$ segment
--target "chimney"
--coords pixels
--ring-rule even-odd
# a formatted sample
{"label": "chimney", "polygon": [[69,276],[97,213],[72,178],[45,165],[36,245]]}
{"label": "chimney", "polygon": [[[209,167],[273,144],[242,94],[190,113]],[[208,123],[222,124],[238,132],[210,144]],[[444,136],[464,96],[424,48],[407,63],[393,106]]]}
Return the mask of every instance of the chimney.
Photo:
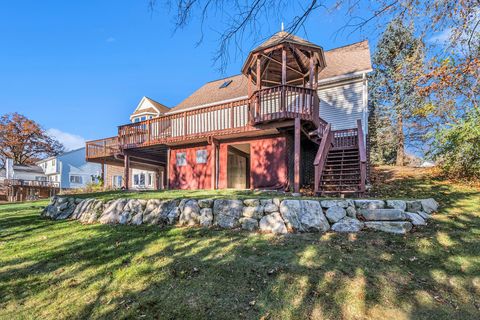
{"label": "chimney", "polygon": [[13,159],[9,158],[7,158],[5,163],[6,175],[6,179],[13,179],[14,174],[13,167]]}

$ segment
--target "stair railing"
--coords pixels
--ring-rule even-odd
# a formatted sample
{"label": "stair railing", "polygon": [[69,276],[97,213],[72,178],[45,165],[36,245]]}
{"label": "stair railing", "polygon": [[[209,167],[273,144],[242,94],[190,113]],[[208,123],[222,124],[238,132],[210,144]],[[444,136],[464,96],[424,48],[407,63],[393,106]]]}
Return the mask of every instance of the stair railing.
{"label": "stair railing", "polygon": [[362,124],[360,119],[357,120],[358,144],[359,151],[360,165],[360,191],[361,193],[365,192],[366,187],[367,165],[367,158],[364,137]]}
{"label": "stair railing", "polygon": [[324,167],[325,162],[333,140],[333,132],[331,129],[331,124],[329,123],[325,128],[323,132],[323,136],[318,150],[314,161],[315,173],[315,181],[314,190],[315,194],[319,194],[320,185],[320,181]]}

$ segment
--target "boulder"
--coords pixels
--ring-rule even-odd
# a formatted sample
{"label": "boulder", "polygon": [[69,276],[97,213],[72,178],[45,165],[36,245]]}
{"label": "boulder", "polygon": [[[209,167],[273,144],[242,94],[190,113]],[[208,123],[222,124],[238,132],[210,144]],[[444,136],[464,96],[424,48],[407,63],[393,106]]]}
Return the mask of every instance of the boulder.
{"label": "boulder", "polygon": [[143,224],[174,224],[178,219],[180,215],[180,210],[178,206],[178,200],[161,200],[155,199],[152,201],[148,201],[146,208],[143,214]]}
{"label": "boulder", "polygon": [[417,214],[422,218],[425,220],[428,220],[432,218],[432,216],[422,211],[418,211]]}
{"label": "boulder", "polygon": [[57,197],[56,201],[56,205],[58,206],[64,203],[68,202],[68,198],[66,197]]}
{"label": "boulder", "polygon": [[241,224],[242,229],[250,231],[254,231],[254,230],[258,229],[259,225],[258,220],[252,218],[244,217],[239,219],[239,223]]}
{"label": "boulder", "polygon": [[369,222],[365,222],[365,227],[368,228],[380,231],[397,234],[405,234],[411,230],[412,228],[412,223],[411,223],[407,221],[371,221]]}
{"label": "boulder", "polygon": [[200,211],[199,224],[203,227],[208,227],[212,225],[213,221],[213,212],[211,208],[202,208]]}
{"label": "boulder", "polygon": [[[60,220],[68,219],[73,213],[76,207],[73,200],[71,202],[67,203],[66,202],[67,206],[63,209],[61,211],[55,218],[55,219]],[[62,205],[63,207],[63,204]]]}
{"label": "boulder", "polygon": [[264,212],[264,207],[260,206],[249,206],[243,208],[243,214],[242,212],[243,217],[258,219],[259,219],[263,216]]}
{"label": "boulder", "polygon": [[364,223],[356,219],[345,216],[344,218],[337,222],[332,225],[331,229],[336,232],[345,233],[353,233],[358,232],[362,230],[364,226]]}
{"label": "boulder", "polygon": [[288,229],[297,232],[311,232],[326,231],[331,227],[324,215],[319,202],[312,200],[283,200],[280,206],[280,212]]}
{"label": "boulder", "polygon": [[411,200],[413,201],[406,201],[406,211],[411,212],[417,212],[422,210],[422,205],[421,201],[415,200]]}
{"label": "boulder", "polygon": [[190,199],[190,200],[185,201],[181,207],[180,205],[180,208],[184,207],[183,208],[179,218],[179,224],[183,226],[192,226],[197,225],[201,222],[199,221],[200,215],[200,208],[196,200],[194,200]]}
{"label": "boulder", "polygon": [[339,206],[331,206],[333,207],[329,207],[326,212],[326,216],[329,222],[331,223],[335,223],[339,221],[345,217],[346,215],[346,210],[343,208]]}
{"label": "boulder", "polygon": [[406,210],[406,202],[403,200],[387,200],[386,202],[387,208],[397,209],[402,210]]}
{"label": "boulder", "polygon": [[243,202],[240,200],[231,200],[221,199],[214,201],[213,209],[214,217],[214,225],[229,229],[234,228],[239,226],[238,220],[241,216],[243,212]]}
{"label": "boulder", "polygon": [[407,220],[411,221],[414,226],[422,226],[426,225],[426,221],[418,214],[417,213],[405,212],[405,214],[407,218]]}
{"label": "boulder", "polygon": [[382,200],[354,200],[354,201],[356,208],[363,209],[371,209],[369,210],[377,209],[381,209],[385,207],[385,202]]}
{"label": "boulder", "polygon": [[356,218],[356,214],[357,212],[354,206],[350,206],[346,208],[346,212],[347,216],[351,217],[352,218]]}
{"label": "boulder", "polygon": [[265,204],[264,209],[265,214],[269,214],[274,212],[278,212],[279,210],[279,206],[272,202],[273,203],[269,203]]}
{"label": "boulder", "polygon": [[51,204],[44,208],[43,213],[44,216],[50,218],[55,218],[58,213],[58,210],[56,206],[52,204]]}
{"label": "boulder", "polygon": [[246,205],[244,206],[255,207],[260,206],[260,200],[258,199],[246,199],[242,202]]}
{"label": "boulder", "polygon": [[[119,199],[110,203],[103,213],[102,214],[99,220],[100,223],[105,224],[115,224],[119,223],[120,214],[124,213],[124,208],[128,200],[126,199]],[[95,199],[88,199],[93,201]]]}
{"label": "boulder", "polygon": [[272,201],[273,199],[273,203],[276,207],[280,207],[281,201],[281,199],[279,198],[273,198]]}
{"label": "boulder", "polygon": [[439,205],[433,198],[428,198],[430,199],[424,199],[420,200],[421,202],[422,207],[422,211],[423,211],[428,214],[431,214],[438,211]]}
{"label": "boulder", "polygon": [[141,212],[136,214],[131,218],[130,224],[131,223],[133,225],[141,225],[143,221],[143,213]]}
{"label": "boulder", "polygon": [[128,224],[131,220],[132,219],[132,215],[130,211],[125,211],[119,215],[118,222],[120,224],[124,224],[122,225]]}
{"label": "boulder", "polygon": [[260,205],[265,206],[271,204],[273,204],[273,199],[260,199]]}
{"label": "boulder", "polygon": [[204,208],[212,208],[214,200],[212,199],[201,199],[197,201],[199,202],[198,203],[199,207],[203,209]]}
{"label": "boulder", "polygon": [[285,224],[280,213],[276,212],[265,216],[260,220],[259,227],[262,232],[272,233],[277,234],[285,234],[288,232]]}
{"label": "boulder", "polygon": [[143,212],[145,207],[145,204],[141,203],[143,202],[137,199],[130,199],[125,206],[124,211],[128,211],[134,214],[141,212]]}
{"label": "boulder", "polygon": [[375,210],[367,209],[361,209],[357,212],[366,219],[364,220],[375,221],[386,221],[405,220],[406,218],[404,211],[397,209],[373,209]]}
{"label": "boulder", "polygon": [[322,200],[321,202],[321,206],[324,208],[329,208],[337,206],[342,208],[346,208],[350,205],[349,204],[347,201],[347,200],[342,199],[340,200]]}

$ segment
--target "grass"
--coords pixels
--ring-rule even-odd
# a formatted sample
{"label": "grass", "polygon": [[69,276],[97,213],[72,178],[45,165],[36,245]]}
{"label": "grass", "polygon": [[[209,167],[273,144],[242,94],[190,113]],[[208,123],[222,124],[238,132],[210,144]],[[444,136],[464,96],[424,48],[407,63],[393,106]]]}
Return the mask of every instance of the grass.
{"label": "grass", "polygon": [[394,197],[432,196],[440,201],[442,209],[428,226],[404,237],[372,232],[363,232],[357,235],[325,234],[309,234],[280,237],[236,231],[134,226],[83,225],[74,221],[50,221],[39,218],[39,212],[46,202],[0,205],[0,319],[123,319],[361,319],[480,319],[480,191],[475,188],[442,180],[422,171],[420,176],[399,174],[394,168],[380,168],[375,176],[375,186],[372,192],[375,196],[384,196],[383,191]]}

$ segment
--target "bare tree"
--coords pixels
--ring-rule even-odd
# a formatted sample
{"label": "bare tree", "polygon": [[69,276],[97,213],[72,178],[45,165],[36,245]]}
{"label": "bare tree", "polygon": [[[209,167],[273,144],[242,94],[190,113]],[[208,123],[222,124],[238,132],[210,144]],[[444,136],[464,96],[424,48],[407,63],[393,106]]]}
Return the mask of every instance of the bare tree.
{"label": "bare tree", "polygon": [[[213,57],[214,63],[224,70],[229,61],[229,52],[234,49],[235,54],[242,53],[243,42],[247,39],[257,42],[262,38],[262,22],[271,20],[286,19],[285,31],[292,33],[296,33],[303,28],[307,19],[314,18],[320,19],[324,15],[334,14],[340,7],[347,10],[347,19],[344,25],[337,31],[337,35],[342,34],[350,34],[357,31],[362,31],[368,26],[372,25],[385,27],[393,18],[414,21],[418,29],[424,34],[431,34],[437,32],[448,32],[448,40],[445,44],[445,49],[458,47],[459,40],[465,43],[466,55],[478,46],[480,17],[480,0],[447,0],[443,1],[431,0],[420,1],[414,0],[380,0],[375,2],[356,0],[339,0],[335,1],[321,0],[205,0],[148,0],[149,7],[153,10],[159,8],[170,11],[174,17],[174,30],[180,30],[195,19],[199,21],[202,34],[198,42],[202,42],[204,29],[211,26],[209,18],[221,22],[225,27],[219,31],[218,48]],[[281,13],[287,10],[295,12],[293,17],[286,17]],[[365,7],[367,14],[359,14],[364,11]],[[377,28],[380,32],[385,28]]]}

